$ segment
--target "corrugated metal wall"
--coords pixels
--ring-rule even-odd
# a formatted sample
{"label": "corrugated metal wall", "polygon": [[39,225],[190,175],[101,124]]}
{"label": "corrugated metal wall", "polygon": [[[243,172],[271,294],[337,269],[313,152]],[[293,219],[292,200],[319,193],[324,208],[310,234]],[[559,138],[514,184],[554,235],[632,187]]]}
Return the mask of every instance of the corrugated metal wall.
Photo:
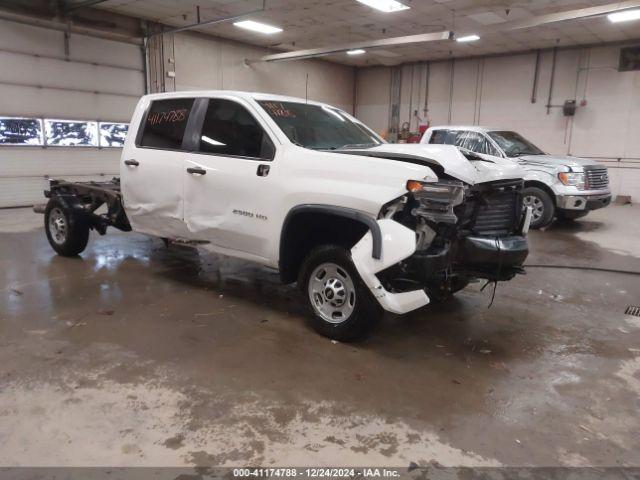
{"label": "corrugated metal wall", "polygon": [[[64,33],[0,20],[0,63],[4,66],[0,71],[0,116],[8,116],[128,122],[138,99],[144,92],[143,56],[139,46],[79,35],[71,34],[66,49]],[[42,192],[48,184],[47,177],[88,180],[117,176],[121,148],[67,147],[13,147],[0,145],[0,207],[28,205],[43,201]]]}

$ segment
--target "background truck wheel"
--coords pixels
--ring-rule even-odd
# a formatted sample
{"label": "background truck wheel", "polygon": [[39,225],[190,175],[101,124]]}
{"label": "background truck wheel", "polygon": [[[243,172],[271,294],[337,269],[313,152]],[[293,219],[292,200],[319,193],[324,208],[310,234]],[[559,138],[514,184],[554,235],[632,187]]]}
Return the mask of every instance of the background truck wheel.
{"label": "background truck wheel", "polygon": [[532,206],[532,215],[530,227],[534,229],[538,229],[549,225],[553,219],[555,214],[555,208],[552,198],[543,190],[536,187],[526,187],[523,191],[523,207]]}
{"label": "background truck wheel", "polygon": [[556,214],[558,219],[564,221],[572,221],[585,216],[590,212],[584,211],[579,210],[575,211],[569,210],[557,210]]}
{"label": "background truck wheel", "polygon": [[346,342],[362,338],[372,331],[382,315],[382,309],[360,278],[347,250],[333,245],[325,245],[313,249],[304,260],[299,276],[298,284],[306,298],[311,314],[311,326],[320,334],[333,339]]}
{"label": "background truck wheel", "polygon": [[85,249],[88,242],[89,234],[89,225],[81,220],[66,203],[56,198],[51,198],[47,204],[44,218],[46,235],[50,244],[55,251],[60,255],[69,257],[78,255]]}

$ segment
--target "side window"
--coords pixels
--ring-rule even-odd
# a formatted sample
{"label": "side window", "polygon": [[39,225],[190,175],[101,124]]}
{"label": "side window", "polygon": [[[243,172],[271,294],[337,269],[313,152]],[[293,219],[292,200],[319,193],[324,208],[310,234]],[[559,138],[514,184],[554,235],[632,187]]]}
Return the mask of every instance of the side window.
{"label": "side window", "polygon": [[190,112],[194,102],[194,98],[178,98],[176,99],[156,100],[152,102],[148,113],[141,126],[143,130],[139,142],[139,146],[172,150],[180,150]]}
{"label": "side window", "polygon": [[484,145],[485,143],[486,153],[489,155],[497,156],[501,156],[500,152],[498,151],[487,137],[486,135],[483,135]]}
{"label": "side window", "polygon": [[275,147],[261,126],[249,112],[241,105],[233,101],[221,99],[210,99],[201,134],[199,148],[201,152],[272,160],[275,153]]}
{"label": "side window", "polygon": [[455,138],[455,132],[447,130],[437,130],[432,133],[429,142],[431,144],[454,144]]}
{"label": "side window", "polygon": [[479,133],[470,131],[459,131],[456,137],[455,145],[465,148],[473,152],[484,154],[489,154],[488,149],[489,145],[484,136]]}

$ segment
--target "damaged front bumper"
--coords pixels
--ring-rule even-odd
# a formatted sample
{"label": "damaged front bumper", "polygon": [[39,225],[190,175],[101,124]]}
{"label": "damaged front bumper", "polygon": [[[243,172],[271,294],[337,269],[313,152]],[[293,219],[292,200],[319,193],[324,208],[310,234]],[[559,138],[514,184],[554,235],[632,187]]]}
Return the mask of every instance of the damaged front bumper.
{"label": "damaged front bumper", "polygon": [[383,308],[391,313],[403,314],[429,304],[429,298],[423,289],[403,292],[391,292],[386,290],[378,278],[376,274],[412,256],[416,249],[416,239],[415,232],[391,219],[377,220],[382,236],[382,252],[378,260],[372,255],[373,249],[373,237],[370,231],[351,249],[352,259],[360,277]]}
{"label": "damaged front bumper", "polygon": [[[382,236],[382,253],[379,259],[373,257],[373,237],[369,231],[351,250],[352,259],[362,279],[382,307],[387,311],[398,314],[404,314],[428,304],[431,300],[428,294],[429,286],[440,286],[451,276],[483,278],[492,281],[505,281],[524,271],[522,267],[529,250],[526,235],[530,224],[531,213],[529,208],[525,213],[517,235],[501,236],[467,236],[437,252],[423,251],[416,251],[416,232],[391,219],[377,220]],[[390,277],[401,278],[404,284],[393,286]],[[440,287],[435,287],[431,289],[435,291]]]}

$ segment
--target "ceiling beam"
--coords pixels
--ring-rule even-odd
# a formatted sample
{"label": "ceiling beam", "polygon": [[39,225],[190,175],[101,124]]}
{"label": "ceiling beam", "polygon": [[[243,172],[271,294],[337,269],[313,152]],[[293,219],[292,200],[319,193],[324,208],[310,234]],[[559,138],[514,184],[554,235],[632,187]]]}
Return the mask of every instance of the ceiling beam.
{"label": "ceiling beam", "polygon": [[633,8],[640,7],[640,0],[628,0],[609,4],[572,10],[536,16],[522,20],[518,20],[495,24],[493,26],[481,29],[484,32],[508,31],[547,25],[549,24],[567,21],[576,20],[604,15]]}
{"label": "ceiling beam", "polygon": [[76,25],[54,20],[11,12],[0,9],[0,20],[4,20],[12,22],[35,26],[64,32],[68,32],[121,42],[138,45],[142,45],[142,39],[136,36],[131,36],[124,34]]}
{"label": "ceiling beam", "polygon": [[318,57],[350,50],[383,47],[389,47],[428,42],[448,40],[452,38],[453,32],[449,31],[440,32],[382,39],[357,42],[352,43],[312,49],[299,50],[277,54],[268,55],[261,58],[262,61],[270,62],[295,60]]}
{"label": "ceiling beam", "polygon": [[69,3],[65,4],[64,11],[66,13],[87,7],[91,7],[98,4],[103,3],[108,0],[86,0],[76,3]]}
{"label": "ceiling beam", "polygon": [[[266,0],[262,0],[262,7],[243,13],[220,17],[211,20],[201,21],[181,27],[177,27],[162,31],[151,33],[148,38],[152,37],[156,35],[176,33],[197,28],[226,22],[236,20],[258,13],[264,12],[266,8]],[[199,18],[199,8],[198,7],[197,12]]]}

